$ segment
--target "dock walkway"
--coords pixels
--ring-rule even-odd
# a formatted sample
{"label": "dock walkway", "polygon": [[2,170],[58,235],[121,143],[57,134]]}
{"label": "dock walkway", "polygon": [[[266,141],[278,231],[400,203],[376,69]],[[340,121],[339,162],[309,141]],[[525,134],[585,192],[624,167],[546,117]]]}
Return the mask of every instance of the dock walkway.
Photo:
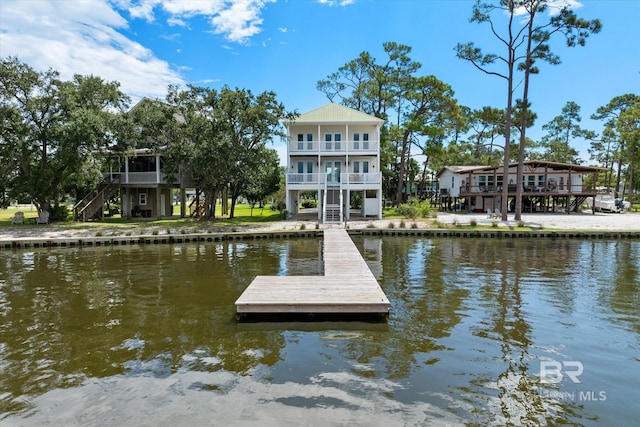
{"label": "dock walkway", "polygon": [[325,264],[324,268],[325,276],[257,276],[236,301],[236,309],[239,319],[249,315],[299,314],[350,315],[358,314],[388,316],[390,303],[374,276],[346,231],[341,229],[329,229],[324,231],[323,255]]}

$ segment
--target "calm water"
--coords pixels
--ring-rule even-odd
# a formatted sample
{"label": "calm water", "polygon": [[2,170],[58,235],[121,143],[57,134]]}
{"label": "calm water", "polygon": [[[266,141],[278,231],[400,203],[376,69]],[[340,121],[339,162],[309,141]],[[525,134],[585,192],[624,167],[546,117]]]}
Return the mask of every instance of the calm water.
{"label": "calm water", "polygon": [[439,240],[419,238],[353,238],[391,301],[393,310],[387,323],[340,322],[236,323],[233,303],[255,275],[293,275],[322,274],[322,241],[312,240],[21,251],[0,253],[0,424],[15,425],[370,425],[633,425],[640,419],[640,241]]}

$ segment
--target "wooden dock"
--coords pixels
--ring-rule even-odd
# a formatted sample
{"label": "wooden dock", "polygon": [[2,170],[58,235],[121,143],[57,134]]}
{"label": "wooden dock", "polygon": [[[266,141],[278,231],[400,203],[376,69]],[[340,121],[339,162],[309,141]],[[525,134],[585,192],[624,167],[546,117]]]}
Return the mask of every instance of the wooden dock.
{"label": "wooden dock", "polygon": [[353,242],[345,230],[339,229],[324,230],[324,243],[323,250],[325,266],[325,276],[257,276],[235,302],[238,317],[242,318],[248,315],[303,314],[344,315],[369,315],[388,316],[390,303]]}

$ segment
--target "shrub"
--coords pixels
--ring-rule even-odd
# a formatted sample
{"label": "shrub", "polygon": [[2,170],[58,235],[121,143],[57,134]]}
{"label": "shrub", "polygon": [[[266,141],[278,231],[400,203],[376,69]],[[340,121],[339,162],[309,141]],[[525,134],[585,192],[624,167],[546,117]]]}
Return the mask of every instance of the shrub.
{"label": "shrub", "polygon": [[399,226],[401,228],[406,228],[406,224],[404,220],[401,220]]}
{"label": "shrub", "polygon": [[317,206],[317,204],[315,200],[304,200],[302,203],[302,208],[316,208]]}
{"label": "shrub", "polygon": [[411,199],[408,203],[402,204],[397,209],[398,213],[404,217],[414,219],[418,217],[429,217],[431,209],[430,203],[427,200],[421,201],[417,199]]}
{"label": "shrub", "polygon": [[475,220],[471,220],[470,222],[470,226],[472,227],[476,227],[477,225],[477,221]]}
{"label": "shrub", "polygon": [[306,229],[306,225],[304,223],[300,225],[300,230],[304,230]]}
{"label": "shrub", "polygon": [[412,222],[411,228],[413,229],[417,229],[419,228],[417,223],[415,221],[413,224]]}
{"label": "shrub", "polygon": [[70,211],[67,206],[63,205],[57,205],[57,204],[51,207],[50,217],[49,218],[50,222],[67,222],[70,218]]}
{"label": "shrub", "polygon": [[493,228],[497,228],[498,227],[498,223],[495,221],[493,221],[491,225]]}
{"label": "shrub", "polygon": [[392,229],[395,228],[395,224],[392,222],[391,221],[388,225],[388,228]]}
{"label": "shrub", "polygon": [[419,208],[415,205],[411,203],[406,203],[408,204],[401,204],[397,209],[398,214],[402,215],[403,217],[408,218],[414,219],[418,217],[420,214]]}

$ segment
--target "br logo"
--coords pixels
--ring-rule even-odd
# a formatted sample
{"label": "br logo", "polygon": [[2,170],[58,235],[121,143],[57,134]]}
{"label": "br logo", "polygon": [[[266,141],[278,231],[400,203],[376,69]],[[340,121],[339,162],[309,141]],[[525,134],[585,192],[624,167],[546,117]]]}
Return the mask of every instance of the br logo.
{"label": "br logo", "polygon": [[579,383],[581,382],[578,377],[583,373],[584,369],[583,364],[578,361],[566,361],[562,362],[553,360],[545,360],[540,362],[540,374],[541,382],[549,384],[552,383],[560,383],[565,375],[574,383]]}

